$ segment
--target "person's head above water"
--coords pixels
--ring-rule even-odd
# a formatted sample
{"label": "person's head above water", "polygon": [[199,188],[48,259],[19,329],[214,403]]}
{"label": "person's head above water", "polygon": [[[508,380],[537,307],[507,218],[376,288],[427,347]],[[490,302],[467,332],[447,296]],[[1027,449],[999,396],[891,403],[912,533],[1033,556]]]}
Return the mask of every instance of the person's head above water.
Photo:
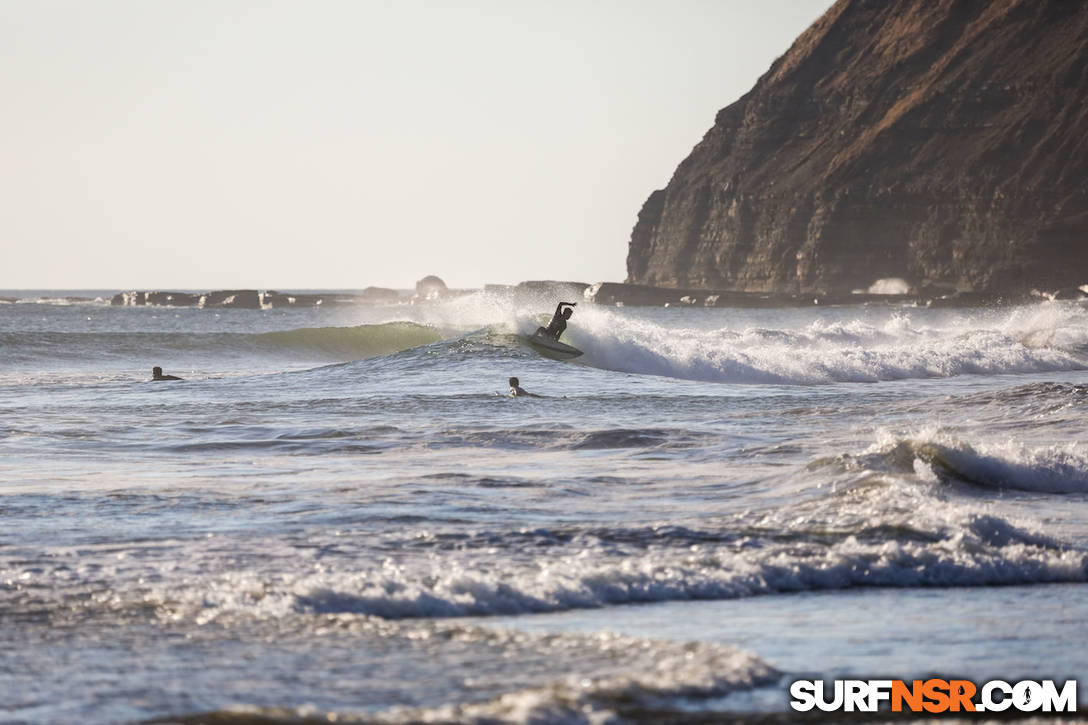
{"label": "person's head above water", "polygon": [[568,319],[571,317],[573,310],[571,307],[566,307],[563,311],[562,315],[564,319]]}
{"label": "person's head above water", "polygon": [[152,370],[153,376],[152,381],[160,381],[181,380],[181,378],[173,375],[164,375],[160,366],[154,366]]}
{"label": "person's head above water", "polygon": [[527,391],[520,387],[520,383],[519,378],[515,377],[509,377],[510,395],[514,397],[528,397],[537,398],[544,397]]}

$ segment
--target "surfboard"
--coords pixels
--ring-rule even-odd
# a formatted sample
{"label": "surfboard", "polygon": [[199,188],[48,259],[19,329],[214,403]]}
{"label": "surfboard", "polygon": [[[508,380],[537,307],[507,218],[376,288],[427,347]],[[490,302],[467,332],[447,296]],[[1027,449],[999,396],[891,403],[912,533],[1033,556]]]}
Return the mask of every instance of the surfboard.
{"label": "surfboard", "polygon": [[553,359],[560,360],[565,360],[574,358],[582,355],[583,351],[566,344],[535,333],[527,339],[530,345],[535,349],[542,354]]}

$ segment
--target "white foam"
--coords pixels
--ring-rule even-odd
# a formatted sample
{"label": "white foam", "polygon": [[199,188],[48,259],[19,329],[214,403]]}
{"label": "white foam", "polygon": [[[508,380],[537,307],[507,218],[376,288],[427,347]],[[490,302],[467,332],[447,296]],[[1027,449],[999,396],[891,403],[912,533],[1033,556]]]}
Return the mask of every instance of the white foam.
{"label": "white foam", "polygon": [[868,293],[872,294],[887,295],[905,295],[910,293],[910,285],[903,278],[882,278],[875,281],[868,289]]}
{"label": "white foam", "polygon": [[[298,561],[296,569],[270,574],[249,570],[209,577],[195,576],[179,587],[175,577],[147,595],[166,616],[209,622],[224,617],[278,618],[298,613],[371,615],[391,619],[533,613],[641,602],[735,598],[782,592],[873,586],[973,586],[1088,581],[1088,553],[1040,534],[1031,522],[1012,521],[975,506],[955,505],[933,497],[919,486],[891,484],[822,497],[778,511],[722,522],[722,532],[745,531],[734,540],[713,541],[714,531],[617,532],[616,540],[583,533],[566,543],[543,547],[523,534],[489,534],[487,548],[453,549],[414,538],[409,547],[386,541],[387,551],[404,551],[377,563],[365,556],[334,568]],[[226,566],[210,560],[205,568],[222,572]],[[615,542],[641,539],[641,544]]]}
{"label": "white foam", "polygon": [[1084,369],[1088,364],[1088,315],[1079,305],[1044,303],[995,313],[984,311],[952,314],[926,310],[895,313],[883,321],[858,318],[842,320],[793,316],[804,321],[792,327],[725,326],[712,329],[666,325],[609,308],[591,307],[578,311],[577,323],[568,328],[567,340],[587,353],[580,359],[588,364],[612,370],[715,382],[738,383],[814,384],[834,382],[866,382],[976,374],[995,375]]}

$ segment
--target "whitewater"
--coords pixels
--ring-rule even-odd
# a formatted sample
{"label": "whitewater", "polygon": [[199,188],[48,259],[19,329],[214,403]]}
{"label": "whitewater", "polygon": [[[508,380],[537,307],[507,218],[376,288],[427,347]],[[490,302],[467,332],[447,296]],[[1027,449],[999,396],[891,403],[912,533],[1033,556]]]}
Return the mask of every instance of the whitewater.
{"label": "whitewater", "polygon": [[[1088,303],[1050,300],[1015,307],[935,309],[898,305],[766,309],[577,307],[563,340],[585,351],[575,362],[545,360],[524,342],[558,301],[476,292],[429,303],[255,310],[109,306],[110,291],[0,291],[0,373],[0,722],[26,723],[577,722],[787,722],[788,683],[802,677],[1080,679],[1081,706],[1088,706],[1088,436]],[[512,375],[539,398],[511,398],[505,381]],[[156,364],[183,381],[150,383]]]}

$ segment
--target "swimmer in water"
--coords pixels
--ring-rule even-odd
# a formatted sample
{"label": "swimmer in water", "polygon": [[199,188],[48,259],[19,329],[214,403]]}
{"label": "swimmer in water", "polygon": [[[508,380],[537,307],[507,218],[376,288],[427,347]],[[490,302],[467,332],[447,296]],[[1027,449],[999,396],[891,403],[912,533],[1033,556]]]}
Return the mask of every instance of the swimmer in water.
{"label": "swimmer in water", "polygon": [[573,312],[573,308],[578,303],[559,302],[552,319],[547,327],[539,327],[536,334],[549,337],[557,342],[567,327],[567,323]]}
{"label": "swimmer in water", "polygon": [[182,380],[182,378],[172,375],[163,375],[162,368],[156,365],[153,369],[153,376],[152,381],[161,381]]}
{"label": "swimmer in water", "polygon": [[509,377],[510,392],[510,396],[515,397],[535,397],[539,398],[544,396],[531,393],[520,387],[519,380],[517,377]]}

